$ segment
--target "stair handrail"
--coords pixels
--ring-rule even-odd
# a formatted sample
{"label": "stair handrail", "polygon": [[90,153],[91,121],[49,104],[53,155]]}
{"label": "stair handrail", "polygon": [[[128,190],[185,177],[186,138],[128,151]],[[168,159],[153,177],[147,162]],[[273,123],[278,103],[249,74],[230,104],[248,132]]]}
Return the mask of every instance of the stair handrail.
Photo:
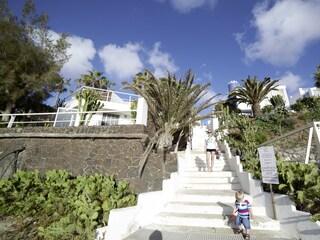
{"label": "stair handrail", "polygon": [[304,126],[300,127],[296,129],[281,135],[281,136],[275,138],[267,141],[263,143],[258,146],[259,147],[265,146],[275,142],[292,135],[302,131],[309,128],[309,134],[307,146],[306,156],[305,160],[305,164],[308,164],[309,162],[310,153],[311,147],[312,135],[314,134],[316,145],[317,143],[318,150],[320,154],[320,122],[311,122],[313,123],[309,123]]}
{"label": "stair handrail", "polygon": [[281,135],[281,136],[276,137],[263,143],[258,146],[259,147],[265,146],[268,145],[272,143],[280,140],[287,137],[304,130],[308,128],[312,127],[313,124],[311,123],[306,124],[308,125],[303,126],[291,131]]}

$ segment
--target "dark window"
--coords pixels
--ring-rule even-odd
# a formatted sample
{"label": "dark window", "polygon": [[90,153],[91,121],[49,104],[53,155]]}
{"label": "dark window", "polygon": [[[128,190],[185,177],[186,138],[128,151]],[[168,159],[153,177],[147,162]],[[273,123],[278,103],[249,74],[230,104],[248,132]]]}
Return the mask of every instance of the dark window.
{"label": "dark window", "polygon": [[103,113],[102,124],[100,125],[115,125],[119,124],[119,118],[120,116],[118,115],[106,113]]}

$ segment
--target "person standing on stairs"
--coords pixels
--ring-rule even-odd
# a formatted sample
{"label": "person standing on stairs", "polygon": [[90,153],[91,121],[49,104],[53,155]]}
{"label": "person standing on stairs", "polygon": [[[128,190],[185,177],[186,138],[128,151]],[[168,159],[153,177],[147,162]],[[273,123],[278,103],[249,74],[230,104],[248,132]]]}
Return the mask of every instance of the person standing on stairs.
{"label": "person standing on stairs", "polygon": [[241,225],[243,225],[245,229],[245,231],[243,234],[245,239],[249,240],[250,238],[250,228],[251,230],[250,221],[250,217],[253,218],[252,210],[251,205],[248,200],[244,200],[244,192],[242,191],[237,191],[235,194],[236,202],[235,200],[235,205],[234,214],[238,213],[237,214],[235,221],[236,228],[237,226],[236,232],[238,235],[241,231]]}
{"label": "person standing on stairs", "polygon": [[205,140],[206,161],[206,163],[207,171],[211,172],[213,167],[215,156],[217,152],[217,146],[216,137],[213,135],[211,130],[209,129],[207,132],[208,136]]}

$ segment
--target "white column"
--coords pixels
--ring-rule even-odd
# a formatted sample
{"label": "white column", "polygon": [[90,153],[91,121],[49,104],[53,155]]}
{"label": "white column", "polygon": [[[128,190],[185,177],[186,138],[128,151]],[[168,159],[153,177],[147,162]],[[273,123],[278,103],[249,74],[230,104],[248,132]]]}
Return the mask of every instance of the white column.
{"label": "white column", "polygon": [[140,97],[138,98],[137,109],[136,120],[136,124],[142,124],[146,126],[147,124],[148,111],[148,107],[147,103],[144,98]]}
{"label": "white column", "polygon": [[313,122],[314,138],[315,141],[317,146],[318,152],[319,155],[320,153],[320,123],[319,121],[317,122]]}

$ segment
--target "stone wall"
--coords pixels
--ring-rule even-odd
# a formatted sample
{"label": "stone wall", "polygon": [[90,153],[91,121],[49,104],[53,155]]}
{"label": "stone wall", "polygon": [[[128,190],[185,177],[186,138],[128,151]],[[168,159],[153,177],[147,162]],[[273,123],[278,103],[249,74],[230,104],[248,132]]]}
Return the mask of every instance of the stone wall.
{"label": "stone wall", "polygon": [[32,170],[37,169],[42,173],[50,169],[64,169],[70,171],[75,175],[79,175],[97,173],[116,174],[116,179],[130,182],[130,186],[138,193],[150,191],[160,190],[162,186],[162,180],[170,177],[170,173],[177,171],[177,160],[174,154],[163,155],[161,152],[157,154],[153,153],[149,158],[141,178],[138,176],[139,162],[140,157],[143,152],[148,141],[148,137],[146,127],[142,125],[120,125],[118,126],[84,127],[47,127],[25,128],[6,128],[0,129],[0,163],[0,177],[8,177],[14,171],[14,162],[15,154],[8,154],[18,149],[22,150],[17,156],[17,168],[24,170]]}

